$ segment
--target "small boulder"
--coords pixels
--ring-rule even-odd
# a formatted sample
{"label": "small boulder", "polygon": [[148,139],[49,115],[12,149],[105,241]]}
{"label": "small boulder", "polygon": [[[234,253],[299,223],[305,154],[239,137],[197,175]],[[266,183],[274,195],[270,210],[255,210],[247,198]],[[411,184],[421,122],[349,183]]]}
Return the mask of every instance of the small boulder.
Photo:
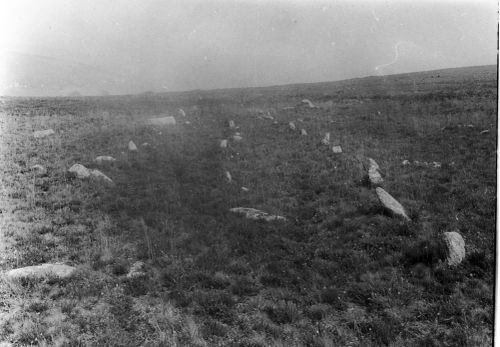
{"label": "small boulder", "polygon": [[141,261],[137,261],[131,266],[129,271],[126,276],[127,278],[132,279],[138,278],[147,276],[146,275],[146,268],[145,264]]}
{"label": "small boulder", "polygon": [[446,260],[448,265],[452,266],[456,266],[460,264],[465,258],[465,242],[461,235],[455,231],[450,232],[446,232],[443,234],[443,238],[446,245],[447,256]]}
{"label": "small boulder", "polygon": [[268,214],[268,213],[252,208],[236,207],[238,208],[231,208],[230,211],[231,212],[244,215],[247,219],[258,220],[263,220],[268,222],[275,221],[286,221],[286,218],[281,216]]}
{"label": "small boulder", "polygon": [[332,149],[333,153],[338,154],[342,153],[342,149],[341,146],[333,146]]}
{"label": "small boulder", "polygon": [[48,173],[47,172],[46,168],[41,165],[37,164],[32,166],[31,166],[30,170],[36,174],[38,176],[44,176]]}
{"label": "small boulder", "polygon": [[176,121],[174,117],[172,116],[167,116],[165,117],[152,118],[147,121],[150,125],[159,126],[171,126],[176,125]]}
{"label": "small boulder", "polygon": [[228,143],[227,139],[224,139],[220,141],[220,147],[223,148],[227,148],[227,143]]}
{"label": "small boulder", "polygon": [[137,151],[137,147],[133,141],[129,141],[128,146],[129,151]]}
{"label": "small boulder", "polygon": [[321,141],[322,144],[325,145],[329,145],[330,143],[330,134],[328,131],[325,135],[325,136]]}
{"label": "small boulder", "polygon": [[394,198],[382,188],[377,186],[376,191],[377,195],[382,205],[394,215],[403,217],[405,220],[409,221],[411,220],[406,213],[406,212],[402,205]]}
{"label": "small boulder", "polygon": [[33,134],[33,136],[36,138],[42,138],[55,134],[54,130],[52,129],[48,129],[46,130],[35,131]]}
{"label": "small boulder", "polygon": [[76,177],[81,179],[88,178],[90,175],[90,171],[84,166],[80,164],[74,164],[68,171],[73,174],[77,176]]}
{"label": "small boulder", "polygon": [[68,265],[56,263],[55,264],[47,263],[43,264],[34,266],[30,266],[14,269],[6,272],[5,275],[10,280],[27,279],[56,278],[62,279],[71,277],[75,273],[76,268]]}
{"label": "small boulder", "polygon": [[116,161],[116,159],[110,156],[99,156],[95,158],[95,161],[100,165],[104,163],[105,162],[112,162]]}
{"label": "small boulder", "polygon": [[296,130],[296,127],[294,122],[289,122],[289,128],[292,130]]}
{"label": "small boulder", "polygon": [[301,135],[303,136],[307,136],[308,135],[306,130],[305,129],[301,129]]}

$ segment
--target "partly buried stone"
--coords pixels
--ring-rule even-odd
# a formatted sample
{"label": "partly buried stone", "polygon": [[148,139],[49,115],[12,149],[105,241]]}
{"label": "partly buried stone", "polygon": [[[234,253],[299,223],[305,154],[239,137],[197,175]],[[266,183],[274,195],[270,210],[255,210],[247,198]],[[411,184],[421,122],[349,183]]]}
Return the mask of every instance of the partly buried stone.
{"label": "partly buried stone", "polygon": [[133,141],[129,141],[128,146],[129,151],[137,151],[137,147]]}
{"label": "partly buried stone", "polygon": [[82,179],[87,178],[90,176],[90,170],[89,170],[84,166],[80,164],[74,164],[68,171],[73,174],[78,178]]}
{"label": "partly buried stone", "polygon": [[24,267],[11,270],[5,273],[6,278],[11,280],[28,279],[58,278],[62,279],[71,277],[75,273],[76,268],[68,265],[57,263],[53,264],[49,263],[45,263],[40,265]]}
{"label": "partly buried stone", "polygon": [[144,277],[146,276],[146,272],[145,265],[142,261],[136,261],[131,267],[129,271],[126,276],[127,278],[131,279]]}
{"label": "partly buried stone", "polygon": [[377,195],[379,199],[383,206],[393,214],[399,216],[403,217],[405,220],[409,221],[411,220],[408,216],[405,210],[401,204],[381,187],[377,187],[376,190]]}
{"label": "partly buried stone", "polygon": [[455,266],[459,264],[464,260],[465,256],[465,242],[461,235],[455,231],[450,232],[446,232],[443,234],[443,238],[446,245],[447,256],[446,260],[448,265]]}
{"label": "partly buried stone", "polygon": [[95,169],[94,170],[90,170],[90,176],[97,179],[102,180],[107,183],[111,185],[114,185],[114,182],[107,176],[100,171]]}
{"label": "partly buried stone", "polygon": [[45,130],[35,131],[33,134],[35,138],[41,138],[49,136],[55,134],[55,133],[53,129],[49,129]]}
{"label": "partly buried stone", "polygon": [[341,146],[333,146],[332,149],[333,153],[338,154],[342,153],[342,149]]}
{"label": "partly buried stone", "polygon": [[230,211],[234,213],[245,215],[246,218],[254,220],[264,220],[268,222],[273,221],[286,221],[286,217],[276,215],[272,215],[267,213],[253,208],[238,207],[236,208],[231,208]]}
{"label": "partly buried stone", "polygon": [[172,116],[166,116],[164,117],[152,118],[148,120],[148,122],[150,125],[161,126],[171,126],[176,125],[176,121],[174,117]]}
{"label": "partly buried stone", "polygon": [[99,156],[95,158],[95,160],[99,165],[104,163],[107,162],[112,162],[116,161],[116,159],[110,156]]}
{"label": "partly buried stone", "polygon": [[31,166],[30,170],[36,174],[34,175],[40,176],[44,176],[48,173],[47,172],[46,168],[41,165],[37,164],[32,166]]}

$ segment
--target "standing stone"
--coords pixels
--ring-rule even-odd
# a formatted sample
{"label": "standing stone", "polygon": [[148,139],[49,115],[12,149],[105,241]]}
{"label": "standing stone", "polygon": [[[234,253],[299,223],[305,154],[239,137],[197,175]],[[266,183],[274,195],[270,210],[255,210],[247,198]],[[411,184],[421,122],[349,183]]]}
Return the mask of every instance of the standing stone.
{"label": "standing stone", "polygon": [[76,269],[74,267],[63,264],[55,263],[56,264],[48,263],[34,266],[29,266],[15,269],[5,272],[5,277],[11,280],[25,279],[58,278],[62,279],[71,277],[74,273]]}
{"label": "standing stone", "polygon": [[333,146],[332,149],[333,153],[338,154],[342,153],[342,149],[341,146]]}
{"label": "standing stone", "polygon": [[377,186],[376,191],[377,195],[380,201],[385,208],[395,215],[403,217],[405,220],[409,221],[411,220],[406,213],[406,212],[402,205],[394,198],[382,188]]}
{"label": "standing stone", "polygon": [[369,163],[368,176],[371,184],[374,185],[380,185],[383,183],[383,179],[380,172],[380,168],[378,164],[373,159],[369,158],[368,157]]}
{"label": "standing stone", "polygon": [[301,129],[301,135],[306,136],[308,135],[306,130],[305,129]]}
{"label": "standing stone", "polygon": [[55,134],[54,130],[52,129],[49,129],[45,130],[35,131],[33,134],[35,138],[42,138]]}
{"label": "standing stone", "polygon": [[102,180],[111,185],[114,185],[114,182],[107,176],[100,171],[98,170],[90,170],[90,176],[97,179]]}
{"label": "standing stone", "polygon": [[128,146],[129,151],[137,151],[137,147],[133,141],[129,141]]}
{"label": "standing stone", "polygon": [[328,132],[324,135],[326,136],[322,139],[321,143],[325,145],[329,145],[330,143],[330,133]]}
{"label": "standing stone", "polygon": [[463,237],[457,232],[454,231],[450,232],[446,232],[442,235],[445,242],[447,249],[447,257],[446,262],[447,260],[448,265],[453,266],[459,265],[463,261],[465,257],[465,243]]}
{"label": "standing stone", "polygon": [[220,147],[223,148],[227,148],[227,139],[224,139],[220,141]]}

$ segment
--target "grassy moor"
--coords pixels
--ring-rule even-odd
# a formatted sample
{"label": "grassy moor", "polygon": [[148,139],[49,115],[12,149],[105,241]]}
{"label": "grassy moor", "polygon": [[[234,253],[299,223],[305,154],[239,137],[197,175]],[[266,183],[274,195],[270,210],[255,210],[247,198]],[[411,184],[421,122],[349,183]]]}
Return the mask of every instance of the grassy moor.
{"label": "grassy moor", "polygon": [[[337,82],[240,89],[98,97],[0,98],[1,191],[0,296],[0,346],[382,346],[490,346],[493,332],[496,207],[497,84],[496,65],[345,80]],[[9,270],[44,264],[66,264],[64,275],[17,276]],[[444,233],[457,232],[465,241],[465,253],[452,265]],[[400,203],[407,219],[384,209],[376,193],[383,190]],[[258,209],[253,219],[229,210],[238,207]],[[80,163],[87,171],[76,174],[67,170]],[[172,116],[164,125],[148,119]],[[54,134],[37,133],[50,128]]]}

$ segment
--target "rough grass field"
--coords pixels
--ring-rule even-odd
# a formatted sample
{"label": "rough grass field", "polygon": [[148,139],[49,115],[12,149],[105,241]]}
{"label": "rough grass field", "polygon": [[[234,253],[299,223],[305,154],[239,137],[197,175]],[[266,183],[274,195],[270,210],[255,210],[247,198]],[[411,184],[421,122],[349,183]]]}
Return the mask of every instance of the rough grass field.
{"label": "rough grass field", "polygon": [[[0,278],[0,339],[17,345],[66,346],[487,346],[492,342],[496,195],[496,67],[491,66],[350,80],[339,82],[278,87],[115,97],[43,98],[1,98],[1,266],[2,270],[57,261],[78,267],[73,279],[13,282]],[[384,176],[384,188],[404,205],[412,219],[409,223],[386,214],[366,180],[366,158],[376,159]],[[442,232],[458,230],[466,241],[466,258],[458,267],[447,267],[436,245]],[[287,217],[287,222],[258,222],[227,212],[231,207],[252,207]],[[101,170],[115,182],[114,188],[98,181],[73,178],[66,171],[76,163]],[[143,120],[165,113],[175,115],[178,125],[171,129],[145,125]],[[129,268],[138,260],[145,262],[147,276],[128,278]],[[342,154],[335,154],[320,139],[330,131],[332,145],[342,145]],[[93,159],[99,155],[112,155],[118,161],[98,167]],[[36,140],[32,131],[53,128],[56,135]],[[49,170],[45,177],[37,177],[29,168],[39,163]],[[320,108],[308,108],[299,102],[306,97]],[[131,139],[139,146],[138,152],[128,152],[127,145]],[[441,162],[441,167],[417,165],[413,162]],[[239,143],[230,139],[236,130],[244,139]],[[261,111],[274,117],[278,123],[259,117]],[[228,149],[219,148],[219,141],[229,137]],[[234,120],[238,130],[228,129],[228,120]],[[295,121],[298,131],[288,128],[289,121]],[[231,173],[232,182],[226,181],[225,170]],[[185,119],[176,111],[181,108],[187,113]],[[413,163],[403,167],[403,159]]]}

